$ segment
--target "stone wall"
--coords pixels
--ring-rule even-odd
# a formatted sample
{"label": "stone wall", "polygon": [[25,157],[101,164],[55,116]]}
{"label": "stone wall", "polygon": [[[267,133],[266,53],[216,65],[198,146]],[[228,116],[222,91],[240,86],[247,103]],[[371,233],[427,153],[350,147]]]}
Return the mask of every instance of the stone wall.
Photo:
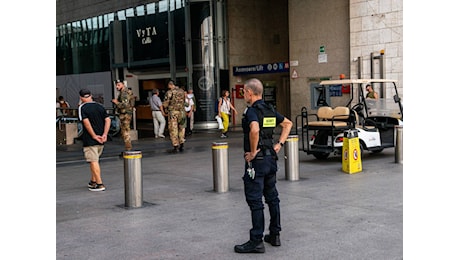
{"label": "stone wall", "polygon": [[[361,70],[362,78],[371,78],[371,52],[374,56],[378,56],[380,51],[384,50],[384,78],[399,80],[399,87],[398,92],[402,97],[403,77],[403,0],[374,0],[370,1],[360,0],[350,0],[350,52],[351,72],[352,78],[358,78],[358,63],[357,58],[361,56],[362,62],[362,68]],[[377,71],[374,74],[374,78],[379,78],[378,70],[379,60],[375,60],[373,65],[377,67]]]}

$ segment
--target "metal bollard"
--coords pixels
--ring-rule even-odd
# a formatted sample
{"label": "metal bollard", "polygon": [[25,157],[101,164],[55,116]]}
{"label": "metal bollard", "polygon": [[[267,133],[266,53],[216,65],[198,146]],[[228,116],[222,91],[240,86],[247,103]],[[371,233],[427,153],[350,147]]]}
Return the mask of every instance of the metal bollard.
{"label": "metal bollard", "polygon": [[141,161],[142,155],[141,151],[126,151],[123,153],[124,163],[125,199],[125,206],[128,207],[135,208],[142,207],[143,205],[142,175],[141,168]]}
{"label": "metal bollard", "polygon": [[398,163],[403,164],[403,126],[401,125],[395,125],[396,135],[395,154],[395,163]]}
{"label": "metal bollard", "polygon": [[213,177],[214,191],[220,193],[228,191],[228,142],[214,142],[212,145],[213,170]]}
{"label": "metal bollard", "polygon": [[285,176],[286,180],[295,181],[299,180],[299,163],[298,150],[299,152],[298,145],[298,135],[291,135],[286,139],[285,146]]}

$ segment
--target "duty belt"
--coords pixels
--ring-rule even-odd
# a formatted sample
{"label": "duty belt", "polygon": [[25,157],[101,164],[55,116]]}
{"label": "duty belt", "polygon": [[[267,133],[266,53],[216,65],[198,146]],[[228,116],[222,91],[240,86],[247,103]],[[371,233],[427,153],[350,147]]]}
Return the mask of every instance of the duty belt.
{"label": "duty belt", "polygon": [[263,148],[265,149],[261,149],[258,153],[257,152],[256,159],[263,159],[264,156],[273,156],[273,159],[277,160],[278,159],[276,153],[273,151],[269,149]]}

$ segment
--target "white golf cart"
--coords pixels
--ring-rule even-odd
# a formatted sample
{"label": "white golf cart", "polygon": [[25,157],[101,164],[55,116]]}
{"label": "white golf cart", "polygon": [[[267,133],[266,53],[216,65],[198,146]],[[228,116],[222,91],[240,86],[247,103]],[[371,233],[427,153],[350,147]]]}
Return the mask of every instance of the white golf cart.
{"label": "white golf cart", "polygon": [[[397,80],[381,79],[349,79],[347,80],[329,80],[323,81],[319,84],[324,87],[333,86],[349,86],[350,90],[350,99],[346,105],[333,108],[328,106],[323,106],[319,107],[317,113],[309,113],[305,107],[302,108],[301,113],[296,119],[296,131],[301,128],[301,149],[308,154],[312,154],[318,159],[327,159],[331,153],[337,155],[341,154],[343,144],[344,132],[350,130],[354,130],[358,132],[361,151],[367,150],[374,153],[380,153],[383,149],[395,146],[395,126],[403,124],[403,110],[401,100],[399,96],[396,84]],[[380,94],[378,99],[366,98],[365,88],[368,84],[372,85],[374,89]],[[299,116],[301,119],[301,127],[297,127],[297,123]]]}

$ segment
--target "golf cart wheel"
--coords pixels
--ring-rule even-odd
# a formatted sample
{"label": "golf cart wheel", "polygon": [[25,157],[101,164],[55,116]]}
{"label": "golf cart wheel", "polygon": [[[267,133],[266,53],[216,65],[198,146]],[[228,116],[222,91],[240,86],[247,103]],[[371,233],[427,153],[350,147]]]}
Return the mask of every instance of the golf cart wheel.
{"label": "golf cart wheel", "polygon": [[319,160],[324,160],[328,158],[329,157],[329,153],[321,152],[315,152],[313,153],[312,153],[315,158]]}

